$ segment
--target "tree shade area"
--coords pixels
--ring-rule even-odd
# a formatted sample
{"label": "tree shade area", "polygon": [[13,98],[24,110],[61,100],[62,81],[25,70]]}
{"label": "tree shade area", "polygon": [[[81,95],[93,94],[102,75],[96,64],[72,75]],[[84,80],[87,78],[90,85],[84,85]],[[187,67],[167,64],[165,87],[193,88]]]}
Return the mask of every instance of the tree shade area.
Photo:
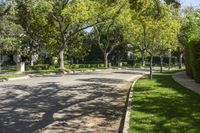
{"label": "tree shade area", "polygon": [[[76,68],[92,68],[104,65],[102,68],[107,68],[112,66],[146,67],[150,67],[150,78],[152,78],[152,71],[154,66],[159,66],[162,73],[164,66],[170,69],[174,66],[179,66],[180,70],[185,62],[189,74],[199,82],[199,49],[198,38],[199,26],[199,9],[187,8],[182,13],[181,2],[174,0],[84,0],[39,0],[35,1],[25,0],[5,0],[0,2],[0,51],[1,59],[0,64],[4,66],[7,65],[18,65],[25,61],[26,70],[35,69],[52,68],[57,71],[64,72]],[[5,55],[10,59],[5,61],[4,56]]]}
{"label": "tree shade area", "polygon": [[148,77],[144,77],[137,82],[135,88],[134,86],[133,95],[132,110],[130,126],[130,133],[156,132],[166,132],[181,133],[185,132],[190,133],[196,133],[200,131],[200,106],[199,102],[200,98],[199,95],[181,86],[173,80],[171,76],[154,76],[154,80],[149,80]]}

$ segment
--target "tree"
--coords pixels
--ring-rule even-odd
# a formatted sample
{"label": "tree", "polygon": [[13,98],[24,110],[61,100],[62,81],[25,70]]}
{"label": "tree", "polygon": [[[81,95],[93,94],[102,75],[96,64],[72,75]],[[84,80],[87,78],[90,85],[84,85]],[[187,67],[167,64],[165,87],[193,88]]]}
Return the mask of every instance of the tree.
{"label": "tree", "polygon": [[177,36],[180,28],[180,24],[179,17],[177,17],[177,11],[171,9],[170,12],[167,12],[160,22],[159,27],[159,29],[161,30],[157,31],[159,35],[157,39],[158,43],[159,43],[158,50],[158,54],[160,57],[160,61],[161,71],[162,73],[163,61],[163,56],[167,56],[168,53],[169,57],[169,68],[170,70],[171,58],[171,52],[177,50],[178,46],[178,40]]}
{"label": "tree", "polygon": [[89,54],[91,47],[91,46],[88,41],[89,37],[88,37],[89,35],[90,34],[84,31],[81,32],[74,37],[73,36],[73,41],[69,44],[71,45],[67,45],[65,56],[66,54],[68,58],[72,59],[72,65],[73,63],[73,59],[76,59],[78,63],[78,59],[79,60],[83,61],[84,60],[84,56],[85,57]]}
{"label": "tree", "polygon": [[[8,54],[8,53],[12,54],[19,53],[21,48],[21,44],[22,38],[23,30],[21,26],[14,23],[15,22],[10,21],[10,17],[13,17],[11,16],[6,15],[6,16],[1,17],[0,22],[0,53],[3,54]],[[2,59],[0,65],[0,67],[2,63]]]}
{"label": "tree", "polygon": [[[153,58],[156,54],[157,55],[161,56],[161,71],[163,66],[162,59],[163,57],[170,48],[174,48],[174,47],[173,43],[177,40],[176,35],[178,28],[177,22],[175,18],[175,12],[176,8],[172,8],[173,5],[166,5],[166,4],[156,0],[148,1],[142,1],[138,0],[136,1],[132,1],[130,2],[132,6],[131,6],[133,18],[132,21],[133,25],[138,25],[138,28],[134,28],[136,29],[131,31],[133,31],[132,36],[136,36],[136,40],[131,39],[135,42],[133,43],[141,52],[143,56],[146,51],[149,54],[150,58],[150,77],[152,80],[152,72]],[[143,63],[144,61],[144,55],[143,58]]]}
{"label": "tree", "polygon": [[50,14],[50,19],[54,21],[50,23],[53,24],[55,28],[55,32],[53,33],[55,36],[59,50],[58,49],[59,57],[59,65],[60,69],[64,69],[64,52],[67,45],[69,45],[72,40],[72,38],[78,34],[80,32],[89,27],[91,27],[92,20],[94,13],[94,8],[95,2],[93,2],[89,0],[81,1],[83,0],[72,0],[74,1],[66,0],[49,0],[53,8]]}
{"label": "tree", "polygon": [[111,18],[111,19],[106,21],[106,22],[96,25],[93,30],[96,43],[102,52],[104,57],[104,64],[107,69],[108,65],[108,57],[118,45],[120,45],[124,39],[123,34],[125,28],[129,21],[129,3],[126,2],[128,1],[121,0],[120,2],[120,0],[106,8],[101,8],[100,12],[105,12],[105,14],[96,18],[97,22],[99,20],[105,20],[105,18]]}
{"label": "tree", "polygon": [[10,5],[9,1],[4,2],[6,1],[1,1],[0,4],[0,18],[6,15],[10,12],[11,7],[11,3]]}
{"label": "tree", "polygon": [[120,45],[123,40],[123,38],[121,34],[120,33],[120,29],[116,29],[110,30],[111,26],[109,26],[105,28],[105,24],[102,28],[102,26],[96,26],[94,32],[95,32],[95,36],[96,40],[98,46],[102,52],[104,56],[104,64],[107,69],[108,65],[108,57],[115,48]]}
{"label": "tree", "polygon": [[48,28],[48,20],[46,16],[48,15],[48,14],[52,9],[51,5],[49,3],[42,0],[38,0],[37,2],[33,1],[25,0],[17,0],[16,3],[15,9],[16,11],[16,17],[15,21],[16,23],[21,25],[23,28],[25,32],[25,37],[23,41],[23,43],[26,43],[29,50],[29,55],[30,65],[33,66],[33,55],[38,53],[43,45],[44,45],[46,34],[49,32],[46,32]]}

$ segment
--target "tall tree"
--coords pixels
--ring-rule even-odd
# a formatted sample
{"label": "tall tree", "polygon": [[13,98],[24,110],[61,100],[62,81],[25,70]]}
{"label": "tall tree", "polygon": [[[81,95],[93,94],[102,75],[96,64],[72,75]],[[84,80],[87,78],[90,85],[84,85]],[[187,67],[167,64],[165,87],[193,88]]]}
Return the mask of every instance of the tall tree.
{"label": "tall tree", "polygon": [[[0,22],[0,55],[3,54],[13,54],[20,53],[22,39],[22,35],[24,32],[21,26],[16,24],[12,21],[10,20],[12,16],[8,15],[4,15],[6,16],[1,17]],[[2,64],[2,60],[0,58],[0,65]]]}
{"label": "tall tree", "polygon": [[23,0],[17,0],[16,3],[15,10],[16,8],[16,18],[15,22],[18,24],[20,24],[23,28],[25,32],[25,36],[24,43],[26,43],[29,50],[29,56],[30,64],[32,67],[33,63],[33,55],[38,53],[40,51],[42,43],[43,45],[44,43],[46,33],[47,35],[48,20],[46,16],[47,16],[52,9],[51,4],[42,0],[35,1]]}
{"label": "tall tree", "polygon": [[72,38],[80,32],[89,27],[91,27],[91,23],[94,13],[94,2],[87,0],[81,1],[83,0],[72,0],[74,1],[68,0],[49,0],[53,8],[50,14],[50,17],[53,21],[53,23],[50,23],[54,25],[56,33],[52,33],[56,35],[57,36],[53,36],[56,38],[58,47],[59,48],[58,53],[59,61],[59,65],[60,69],[64,69],[64,52],[66,48],[67,44],[68,46],[71,40],[72,42]]}

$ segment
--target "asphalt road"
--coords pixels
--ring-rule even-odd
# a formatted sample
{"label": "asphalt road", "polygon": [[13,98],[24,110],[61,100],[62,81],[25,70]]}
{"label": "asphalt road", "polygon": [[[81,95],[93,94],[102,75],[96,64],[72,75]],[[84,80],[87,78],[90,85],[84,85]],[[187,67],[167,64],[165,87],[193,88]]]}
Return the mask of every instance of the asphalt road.
{"label": "asphalt road", "polygon": [[142,72],[138,72],[130,70],[116,70],[114,71],[107,71],[73,75],[61,75],[38,77],[22,80],[11,81],[0,83],[0,133],[35,133],[39,132],[46,133],[85,133],[118,132],[120,121],[125,108],[125,102],[128,91],[131,84]]}

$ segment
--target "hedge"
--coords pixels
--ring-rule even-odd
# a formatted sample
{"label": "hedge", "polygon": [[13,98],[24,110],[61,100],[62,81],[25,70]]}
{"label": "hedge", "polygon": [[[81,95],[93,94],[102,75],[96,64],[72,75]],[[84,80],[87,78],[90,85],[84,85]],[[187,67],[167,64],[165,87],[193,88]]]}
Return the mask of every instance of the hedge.
{"label": "hedge", "polygon": [[75,69],[80,68],[103,68],[104,66],[104,64],[74,64],[69,67],[71,68],[77,68]]}
{"label": "hedge", "polygon": [[195,80],[196,81],[200,83],[200,40],[196,41],[195,39],[195,41],[191,41],[189,45],[190,53],[190,58],[192,70],[193,77]]}
{"label": "hedge", "polygon": [[185,46],[184,55],[185,61],[186,71],[187,75],[191,77],[192,79],[193,77],[192,66],[191,59],[190,55],[191,57],[190,52],[191,54],[189,45],[187,45]]}
{"label": "hedge", "polygon": [[51,65],[45,64],[41,64],[41,65],[27,66],[26,65],[26,70],[30,71],[31,70],[48,70],[50,66]]}

